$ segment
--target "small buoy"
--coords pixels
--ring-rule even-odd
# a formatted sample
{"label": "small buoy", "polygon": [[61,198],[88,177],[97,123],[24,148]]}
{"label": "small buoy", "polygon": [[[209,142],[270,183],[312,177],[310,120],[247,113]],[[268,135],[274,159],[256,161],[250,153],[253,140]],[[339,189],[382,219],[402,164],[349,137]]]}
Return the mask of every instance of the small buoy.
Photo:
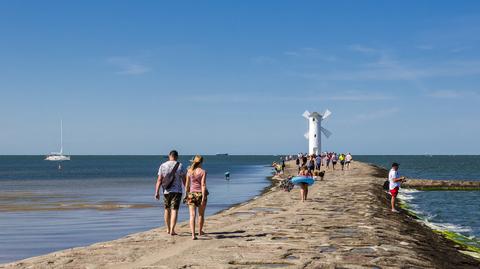
{"label": "small buoy", "polygon": [[228,172],[225,172],[225,179],[228,180],[230,179],[230,172],[226,171]]}

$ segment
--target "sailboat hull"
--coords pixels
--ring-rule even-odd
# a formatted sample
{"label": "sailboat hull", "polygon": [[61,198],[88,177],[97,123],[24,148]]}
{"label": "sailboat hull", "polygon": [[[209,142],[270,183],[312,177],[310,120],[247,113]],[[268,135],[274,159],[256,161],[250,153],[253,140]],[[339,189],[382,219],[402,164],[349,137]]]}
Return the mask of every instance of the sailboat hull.
{"label": "sailboat hull", "polygon": [[58,155],[48,155],[50,156],[46,156],[45,160],[50,161],[68,161],[70,160],[70,156]]}

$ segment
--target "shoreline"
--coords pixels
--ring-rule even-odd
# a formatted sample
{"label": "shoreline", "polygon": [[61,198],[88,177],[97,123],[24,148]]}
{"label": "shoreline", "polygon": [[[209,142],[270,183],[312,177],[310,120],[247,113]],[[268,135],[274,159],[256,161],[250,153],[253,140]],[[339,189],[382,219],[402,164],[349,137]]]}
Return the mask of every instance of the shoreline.
{"label": "shoreline", "polygon": [[[398,205],[404,213],[418,222],[423,225],[432,232],[440,235],[451,242],[458,251],[477,259],[480,260],[480,248],[476,246],[480,243],[458,232],[453,231],[436,227],[435,223],[428,224],[425,218],[419,215],[419,212],[415,211],[408,202],[399,197],[399,201]],[[407,183],[413,180],[414,184],[408,184],[405,188],[402,183],[402,188],[409,190],[428,191],[478,191],[477,186],[480,182],[472,181],[458,181],[459,185],[455,185],[456,181],[454,180],[438,180],[416,179],[409,179]],[[388,178],[388,169],[373,164],[369,164],[380,170],[379,174]],[[436,183],[436,181],[440,181],[442,183]],[[453,187],[449,185],[454,185]]]}
{"label": "shoreline", "polygon": [[[476,240],[459,232],[454,231],[444,228],[439,227],[443,223],[429,223],[420,213],[413,209],[408,202],[399,197],[399,207],[409,216],[425,226],[433,232],[440,235],[446,239],[450,240],[453,244],[457,245],[460,252],[480,260],[480,240]],[[413,178],[407,180],[407,182],[402,184],[402,189],[421,191],[480,191],[480,181],[464,180],[420,179]],[[388,169],[384,167],[371,163],[365,163],[379,169],[379,176],[387,178],[388,176]]]}
{"label": "shoreline", "polygon": [[[385,169],[356,161],[350,171],[327,171],[324,181],[318,181],[311,188],[309,199],[306,203],[299,202],[298,190],[287,193],[279,189],[275,177],[267,177],[272,183],[261,194],[206,218],[206,236],[196,241],[189,240],[188,222],[178,223],[179,237],[166,236],[162,227],[134,234],[116,240],[98,243],[88,246],[64,250],[11,263],[0,265],[0,268],[135,268],[148,266],[152,268],[176,268],[182,266],[232,268],[282,267],[289,268],[309,268],[342,266],[359,268],[376,266],[387,267],[413,266],[423,268],[451,268],[461,266],[465,268],[478,268],[480,261],[456,251],[455,244],[405,214],[391,214],[385,201],[385,194],[381,188]],[[287,164],[287,174],[293,174],[296,168],[291,162]],[[350,194],[352,201],[344,194]]]}

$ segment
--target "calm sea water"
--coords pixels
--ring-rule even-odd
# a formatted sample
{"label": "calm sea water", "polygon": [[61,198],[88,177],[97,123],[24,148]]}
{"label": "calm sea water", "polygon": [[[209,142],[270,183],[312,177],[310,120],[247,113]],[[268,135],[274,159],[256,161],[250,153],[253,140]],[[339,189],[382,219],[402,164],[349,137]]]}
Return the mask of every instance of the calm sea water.
{"label": "calm sea water", "polygon": [[[57,169],[56,163],[44,161],[42,156],[0,156],[0,263],[43,254],[62,249],[115,239],[128,234],[163,226],[163,203],[153,200],[153,192],[158,166],[165,158],[156,156],[73,156],[71,162],[64,162],[61,170]],[[210,193],[207,214],[212,214],[229,207],[234,204],[245,201],[257,195],[271,183],[265,178],[272,171],[267,165],[279,158],[272,156],[205,156],[205,167],[208,171],[208,186]],[[480,191],[404,191],[402,196],[423,216],[429,225],[458,232],[477,240],[480,238]],[[401,174],[412,178],[480,180],[480,156],[353,156],[358,160],[379,165],[388,168],[393,161],[401,163]],[[187,219],[187,208],[183,206],[180,210],[180,221]],[[226,181],[223,174],[230,170],[232,180]],[[185,156],[181,161],[186,165],[191,156]]]}
{"label": "calm sea water", "polygon": [[[0,156],[0,263],[7,262],[71,247],[87,245],[96,242],[115,239],[128,234],[163,226],[163,203],[153,200],[154,188],[158,166],[165,158],[157,156],[73,156],[71,161],[63,163],[61,171],[57,167],[57,163],[44,161],[42,156]],[[271,167],[266,167],[279,157],[269,156],[205,156],[205,168],[208,172],[207,185],[210,193],[207,210],[210,215],[258,195],[271,182],[265,177],[271,174]],[[180,221],[187,219],[188,209],[182,205],[179,217]],[[179,160],[187,165],[192,156],[187,156]],[[229,182],[225,180],[224,174],[228,170],[231,175]]]}
{"label": "calm sea water", "polygon": [[[477,241],[480,247],[480,191],[425,191],[401,190],[401,198],[408,201],[411,206],[424,218],[427,224],[437,229],[449,230],[463,234]],[[355,156],[356,159],[362,161],[378,165],[386,168],[390,167],[392,162],[396,162],[400,163],[400,173],[405,176],[412,178],[432,179],[467,180],[480,180],[480,156],[402,156]]]}

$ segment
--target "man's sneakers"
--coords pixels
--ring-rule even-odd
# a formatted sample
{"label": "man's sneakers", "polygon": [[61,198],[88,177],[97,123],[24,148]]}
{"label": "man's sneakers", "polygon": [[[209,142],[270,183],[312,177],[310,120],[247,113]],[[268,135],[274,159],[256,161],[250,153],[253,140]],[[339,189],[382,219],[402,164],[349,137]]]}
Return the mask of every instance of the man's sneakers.
{"label": "man's sneakers", "polygon": [[394,213],[399,213],[401,212],[395,209],[390,210]]}

